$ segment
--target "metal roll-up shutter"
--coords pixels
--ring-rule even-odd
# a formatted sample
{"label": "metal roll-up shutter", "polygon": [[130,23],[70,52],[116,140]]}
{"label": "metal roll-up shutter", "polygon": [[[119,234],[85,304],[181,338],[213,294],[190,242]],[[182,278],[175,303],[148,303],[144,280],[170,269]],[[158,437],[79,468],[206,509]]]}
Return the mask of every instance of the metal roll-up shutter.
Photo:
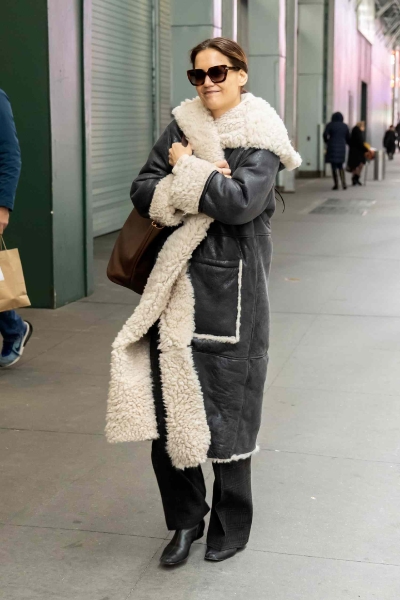
{"label": "metal roll-up shutter", "polygon": [[94,235],[100,235],[120,229],[132,207],[129,195],[131,183],[145,162],[152,145],[153,129],[152,72],[153,65],[152,42],[152,3],[148,0],[92,0],[92,54],[91,165]]}
{"label": "metal roll-up shutter", "polygon": [[160,92],[159,106],[160,116],[160,134],[172,119],[171,110],[171,75],[172,71],[171,64],[171,27],[170,0],[159,0],[159,45],[160,49],[159,70]]}

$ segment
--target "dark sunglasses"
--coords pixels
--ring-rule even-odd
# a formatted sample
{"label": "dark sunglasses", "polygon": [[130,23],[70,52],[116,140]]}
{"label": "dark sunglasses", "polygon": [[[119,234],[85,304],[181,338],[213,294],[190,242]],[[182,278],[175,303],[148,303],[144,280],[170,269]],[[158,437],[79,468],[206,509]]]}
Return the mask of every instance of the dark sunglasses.
{"label": "dark sunglasses", "polygon": [[201,69],[192,69],[187,71],[187,75],[190,82],[193,86],[199,86],[204,84],[207,74],[213,83],[221,83],[225,81],[229,70],[240,70],[240,67],[232,67],[225,65],[219,65],[209,68],[207,72]]}

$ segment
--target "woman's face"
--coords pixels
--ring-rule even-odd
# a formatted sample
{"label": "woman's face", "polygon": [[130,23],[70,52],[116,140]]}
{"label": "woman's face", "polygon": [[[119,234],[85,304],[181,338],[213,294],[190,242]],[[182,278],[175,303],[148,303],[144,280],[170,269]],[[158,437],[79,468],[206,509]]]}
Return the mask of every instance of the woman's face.
{"label": "woman's face", "polygon": [[[226,111],[240,103],[241,87],[245,85],[248,77],[244,70],[237,71],[233,70],[229,70],[225,81],[221,83],[213,83],[207,75],[204,84],[196,87],[197,92],[204,105],[213,113],[214,117],[218,117]],[[229,58],[215,49],[210,48],[200,52],[196,57],[194,68],[204,70],[206,73],[210,67],[221,65],[233,66]]]}

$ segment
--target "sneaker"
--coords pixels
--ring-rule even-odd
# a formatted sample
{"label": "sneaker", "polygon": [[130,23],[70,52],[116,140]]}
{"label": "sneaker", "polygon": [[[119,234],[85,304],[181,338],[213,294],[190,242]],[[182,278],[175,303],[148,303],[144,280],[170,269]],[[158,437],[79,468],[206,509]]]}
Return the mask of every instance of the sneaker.
{"label": "sneaker", "polygon": [[13,342],[4,341],[2,351],[0,357],[0,367],[6,368],[11,366],[18,362],[22,355],[25,347],[30,338],[32,334],[33,329],[32,325],[28,321],[24,321],[25,328],[24,331],[18,339]]}

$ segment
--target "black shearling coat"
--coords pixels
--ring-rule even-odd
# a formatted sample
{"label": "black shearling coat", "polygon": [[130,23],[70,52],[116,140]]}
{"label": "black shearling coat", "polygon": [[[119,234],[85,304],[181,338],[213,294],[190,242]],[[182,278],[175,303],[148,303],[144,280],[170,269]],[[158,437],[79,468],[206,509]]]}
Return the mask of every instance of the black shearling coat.
{"label": "black shearling coat", "polygon": [[[250,148],[234,148],[223,151],[232,171],[233,180],[228,180],[221,174],[213,171],[207,181],[200,199],[199,211],[215,219],[206,236],[193,253],[189,269],[195,297],[195,336],[192,341],[193,358],[202,390],[208,423],[211,433],[211,443],[208,454],[210,458],[226,459],[254,451],[260,424],[264,386],[267,371],[270,321],[269,312],[268,281],[272,255],[272,248],[270,220],[275,210],[274,182],[281,163],[279,157],[269,150]],[[168,162],[168,151],[173,143],[182,141],[182,132],[174,119],[166,129],[153,148],[146,163],[132,185],[130,198],[141,215],[147,217],[155,188],[161,179],[171,173],[172,169]],[[166,227],[160,236],[160,246],[174,229]],[[228,337],[233,338],[238,335],[236,343],[227,343],[214,338]],[[206,339],[196,337],[196,333],[206,335]]]}

